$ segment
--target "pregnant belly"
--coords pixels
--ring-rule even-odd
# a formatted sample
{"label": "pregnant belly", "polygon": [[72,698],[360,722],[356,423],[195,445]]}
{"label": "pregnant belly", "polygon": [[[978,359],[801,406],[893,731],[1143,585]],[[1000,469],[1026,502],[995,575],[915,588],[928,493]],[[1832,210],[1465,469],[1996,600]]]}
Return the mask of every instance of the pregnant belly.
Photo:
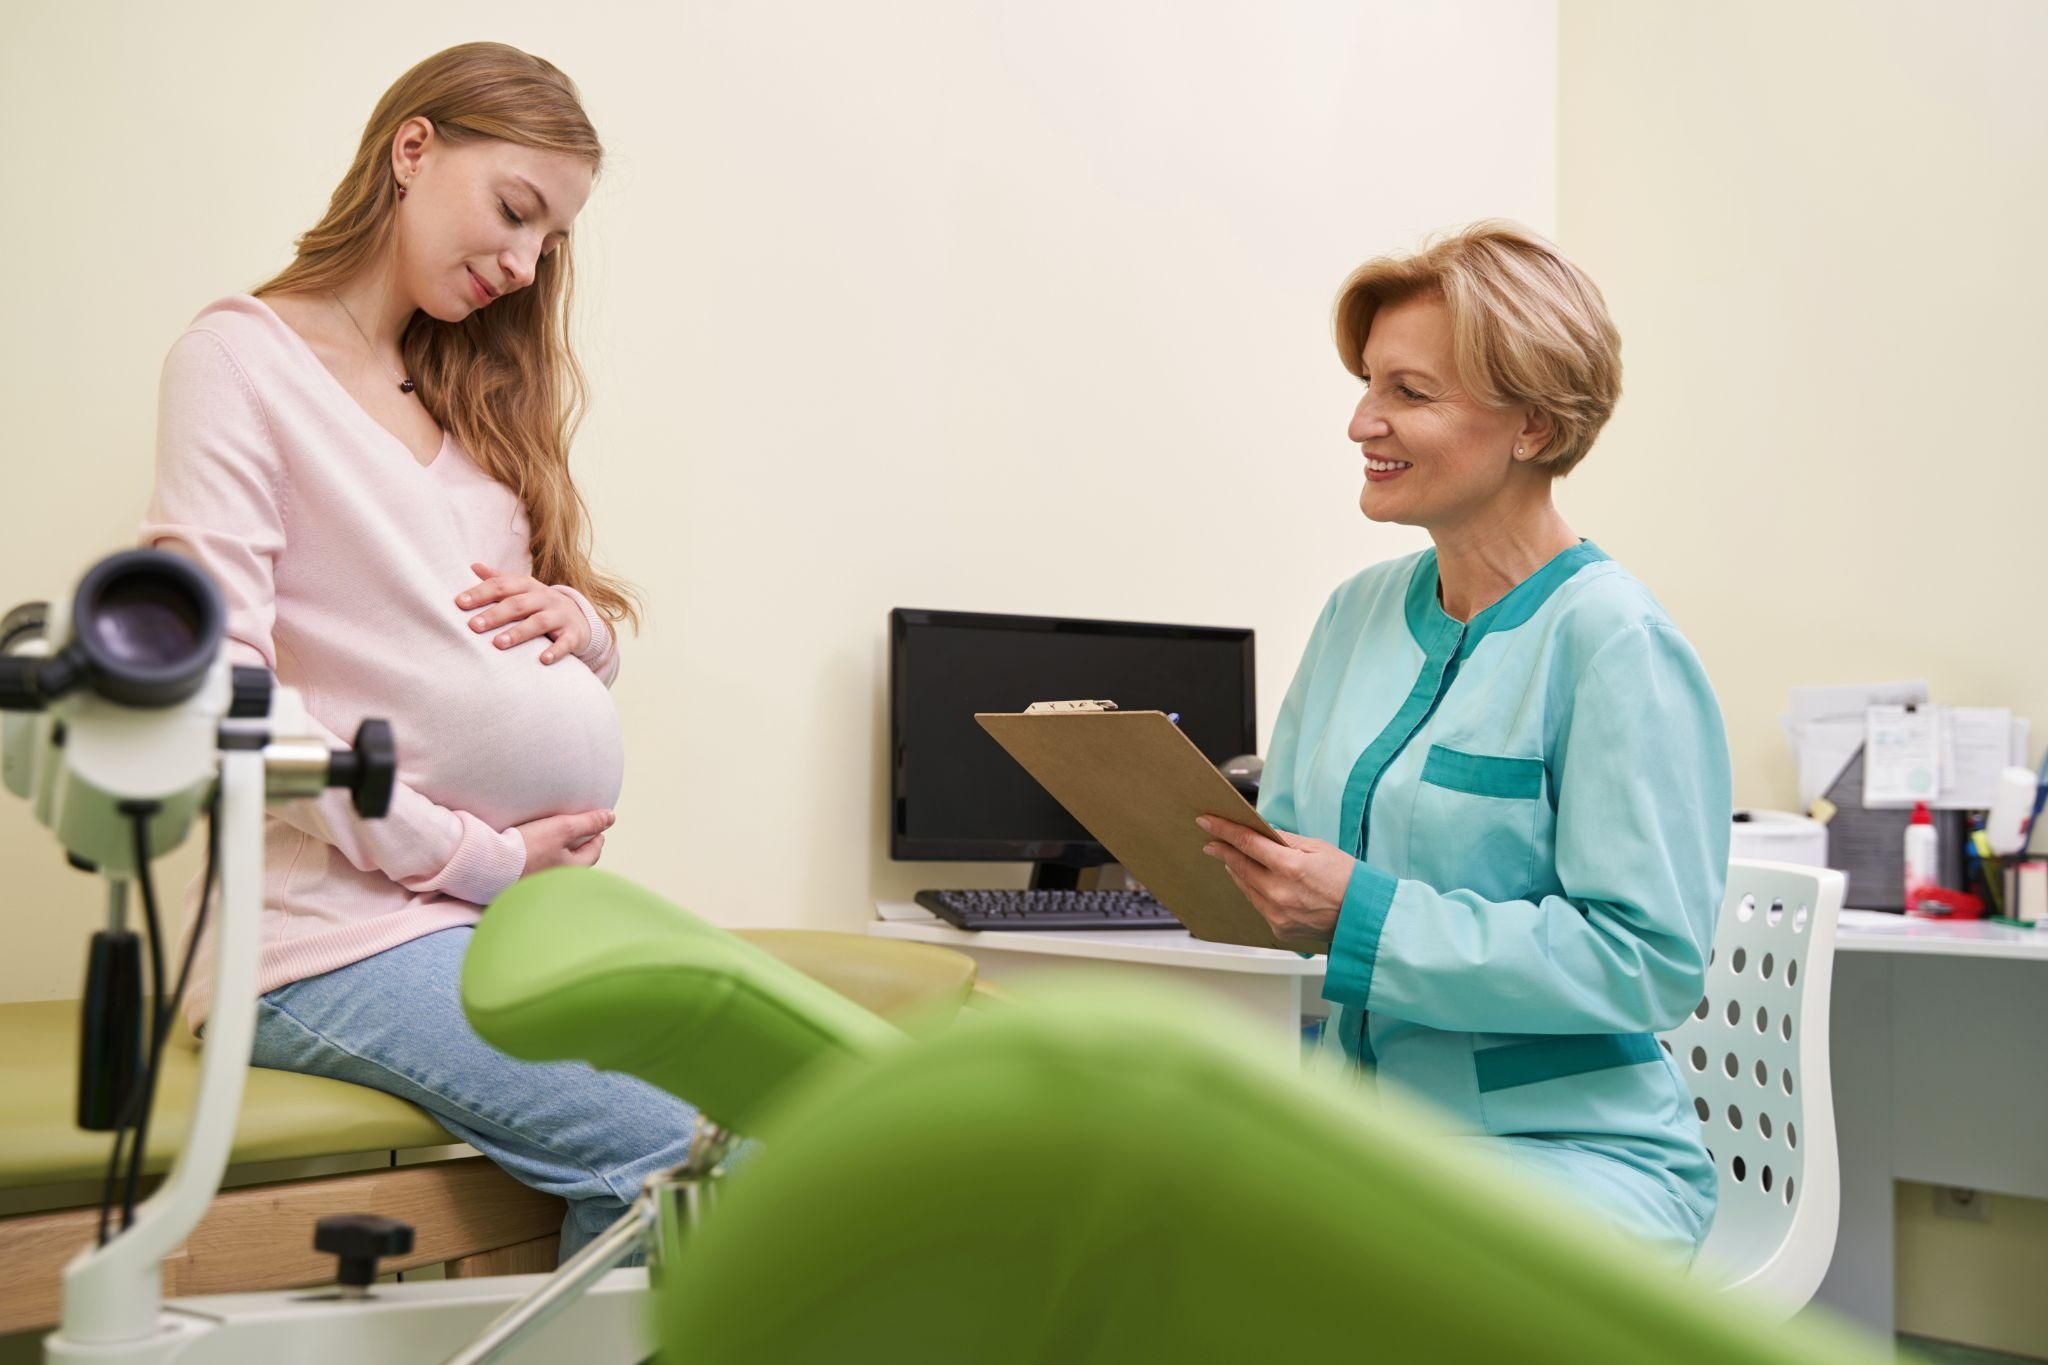
{"label": "pregnant belly", "polygon": [[472,650],[460,650],[465,666],[450,669],[422,685],[416,677],[406,703],[392,709],[414,723],[410,740],[401,722],[398,741],[402,779],[439,804],[468,811],[499,829],[547,816],[611,807],[617,803],[623,776],[622,738],[617,713],[608,689],[580,662],[572,659],[545,666],[537,661],[547,642],[544,638],[483,656]]}

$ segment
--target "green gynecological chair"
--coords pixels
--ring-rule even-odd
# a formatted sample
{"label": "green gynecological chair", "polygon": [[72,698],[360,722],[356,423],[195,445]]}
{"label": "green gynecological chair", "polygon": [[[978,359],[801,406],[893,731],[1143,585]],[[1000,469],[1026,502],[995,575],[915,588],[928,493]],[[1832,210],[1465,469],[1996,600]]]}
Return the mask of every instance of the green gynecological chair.
{"label": "green gynecological chair", "polygon": [[1419,1362],[1803,1363],[1889,1361],[1889,1351],[1826,1323],[1775,1324],[1735,1294],[1712,1293],[1464,1153],[1397,1101],[1371,1102],[1326,1079],[1281,1073],[1244,1049],[1211,1003],[1176,992],[1061,993],[981,1012],[915,1037],[761,949],[607,873],[578,869],[544,873],[507,891],[479,924],[464,974],[464,1002],[479,1033],[505,1051],[533,1060],[579,1059],[642,1077],[699,1105],[716,1144],[739,1132],[761,1143],[658,1247],[653,1269],[663,1358],[684,1363],[971,1362],[1066,1365],[1327,1359]]}

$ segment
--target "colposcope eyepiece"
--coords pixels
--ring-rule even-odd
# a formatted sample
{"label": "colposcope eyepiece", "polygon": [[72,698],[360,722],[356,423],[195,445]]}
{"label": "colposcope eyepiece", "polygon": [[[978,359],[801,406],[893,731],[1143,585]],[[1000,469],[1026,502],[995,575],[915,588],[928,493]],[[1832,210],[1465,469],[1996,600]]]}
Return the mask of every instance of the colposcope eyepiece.
{"label": "colposcope eyepiece", "polygon": [[54,654],[36,655],[15,652],[24,641],[46,637],[46,604],[27,603],[0,618],[0,710],[39,710],[81,685],[118,704],[153,709],[175,706],[192,696],[203,683],[225,635],[225,609],[213,581],[187,560],[159,550],[130,550],[106,557],[87,571],[76,590],[69,622],[70,636]]}
{"label": "colposcope eyepiece", "polygon": [[70,619],[72,638],[65,651],[80,659],[91,688],[109,701],[140,708],[167,708],[188,699],[201,686],[219,650],[225,630],[225,608],[212,580],[186,559],[163,551],[145,549],[121,552],[99,561],[79,582]]}

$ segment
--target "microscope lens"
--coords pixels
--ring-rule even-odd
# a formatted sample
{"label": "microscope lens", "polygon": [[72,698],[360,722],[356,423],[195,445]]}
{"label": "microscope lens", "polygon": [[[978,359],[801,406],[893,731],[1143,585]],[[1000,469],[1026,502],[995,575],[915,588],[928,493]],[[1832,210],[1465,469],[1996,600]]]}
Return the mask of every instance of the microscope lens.
{"label": "microscope lens", "polygon": [[187,660],[199,645],[199,625],[193,601],[175,585],[132,577],[110,583],[90,626],[108,657],[121,663],[155,667],[172,666]]}

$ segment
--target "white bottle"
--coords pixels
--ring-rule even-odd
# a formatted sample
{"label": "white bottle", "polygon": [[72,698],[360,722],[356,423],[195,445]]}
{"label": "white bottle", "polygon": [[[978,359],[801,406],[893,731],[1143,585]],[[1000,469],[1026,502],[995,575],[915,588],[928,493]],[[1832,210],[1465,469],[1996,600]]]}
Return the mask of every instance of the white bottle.
{"label": "white bottle", "polygon": [[2025,767],[2010,766],[2001,771],[1993,801],[1986,815],[1984,831],[1994,854],[2003,857],[2019,852],[2026,846],[2036,794],[2036,774]]}
{"label": "white bottle", "polygon": [[1929,807],[1924,802],[1916,804],[1904,838],[1904,901],[1906,909],[1913,910],[1921,890],[1937,886],[1937,838]]}

